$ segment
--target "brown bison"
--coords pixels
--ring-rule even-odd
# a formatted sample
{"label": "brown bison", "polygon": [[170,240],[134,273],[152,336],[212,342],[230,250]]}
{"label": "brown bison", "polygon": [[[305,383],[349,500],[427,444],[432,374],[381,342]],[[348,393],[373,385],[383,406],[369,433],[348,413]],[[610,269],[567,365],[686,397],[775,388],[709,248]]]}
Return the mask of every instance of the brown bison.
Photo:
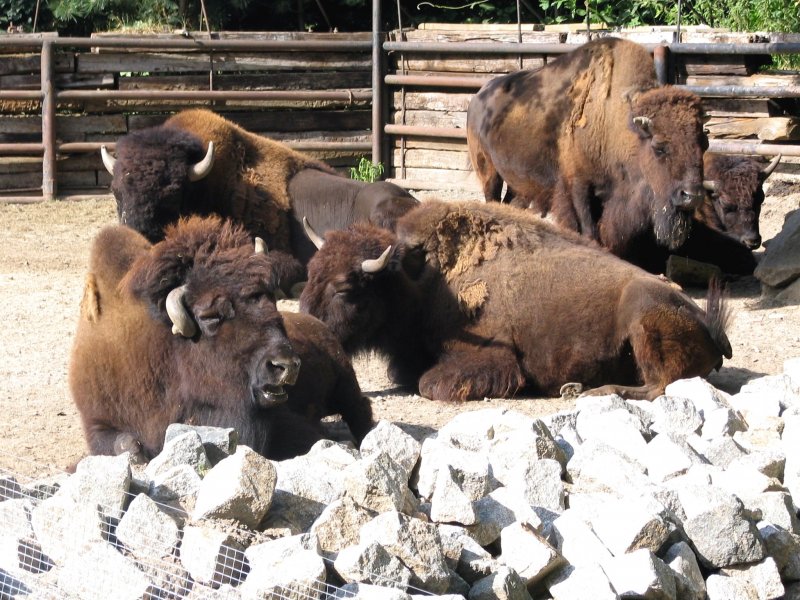
{"label": "brown bison", "polygon": [[649,235],[661,245],[676,249],[687,237],[693,211],[703,199],[703,152],[707,146],[699,97],[678,87],[658,86],[652,59],[644,47],[622,39],[603,38],[585,44],[536,71],[520,71],[491,79],[470,101],[467,116],[467,135],[470,157],[487,201],[499,201],[503,181],[507,186],[506,200],[547,214],[560,225],[597,241],[619,256],[626,256],[634,252],[638,239]]}
{"label": "brown bison", "polygon": [[696,211],[695,218],[714,230],[727,234],[751,249],[757,249],[761,244],[761,237],[759,229],[759,215],[765,197],[763,185],[769,175],[774,171],[781,159],[781,155],[776,155],[768,165],[762,158],[746,156],[737,156],[712,153],[705,153],[704,160],[706,186],[709,190],[709,195]]}
{"label": "brown bison", "polygon": [[113,454],[132,449],[149,459],[160,451],[168,424],[176,422],[236,428],[242,443],[271,458],[280,459],[303,453],[322,436],[319,417],[340,412],[359,441],[371,426],[371,408],[358,386],[352,366],[337,340],[321,322],[307,315],[281,314],[276,308],[273,293],[276,283],[269,255],[256,249],[248,233],[242,227],[217,218],[192,217],[167,228],[165,240],[153,246],[140,234],[124,226],[107,227],[95,239],[69,370],[69,386],[81,417],[88,447],[92,454]]}
{"label": "brown bison", "polygon": [[[265,240],[269,248],[288,252],[306,262],[310,254],[308,241],[298,224],[305,215],[318,230],[346,227],[355,220],[368,220],[382,226],[391,226],[397,216],[416,204],[416,200],[400,187],[384,182],[373,184],[352,180],[337,174],[327,165],[278,142],[252,133],[208,110],[194,109],[179,112],[161,125],[133,132],[118,139],[115,159],[104,147],[101,151],[106,168],[112,175],[111,188],[115,197],[120,222],[140,232],[152,242],[162,240],[165,226],[176,221],[180,216],[192,214],[205,215],[216,214],[239,221],[253,234]],[[296,223],[291,223],[291,215],[296,216]]]}
{"label": "brown bison", "polygon": [[510,396],[523,389],[555,396],[567,382],[577,382],[587,387],[602,386],[591,393],[618,393],[627,397],[652,399],[663,393],[666,384],[680,378],[706,375],[732,353],[724,328],[727,314],[718,287],[711,290],[706,311],[666,282],[608,253],[593,242],[553,226],[526,210],[492,203],[430,201],[409,212],[397,222],[397,234],[362,223],[327,235],[322,247],[309,264],[309,281],[300,298],[301,308],[327,323],[349,353],[375,349],[389,356],[389,376],[397,383],[417,385],[422,396],[439,400],[464,400]]}

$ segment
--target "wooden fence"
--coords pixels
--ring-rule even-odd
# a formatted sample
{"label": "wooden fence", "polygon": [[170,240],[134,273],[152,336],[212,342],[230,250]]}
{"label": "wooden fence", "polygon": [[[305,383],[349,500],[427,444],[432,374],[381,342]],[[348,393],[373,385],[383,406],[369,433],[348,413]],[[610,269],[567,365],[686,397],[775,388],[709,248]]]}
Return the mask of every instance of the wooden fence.
{"label": "wooden fence", "polygon": [[[536,68],[587,40],[587,32],[557,28],[537,32],[533,26],[464,26],[427,25],[378,36],[379,50],[375,59],[375,32],[341,34],[285,32],[156,35],[121,38],[117,35],[83,39],[8,34],[0,36],[0,198],[20,200],[108,192],[109,179],[96,150],[130,131],[159,123],[179,109],[196,105],[209,108],[252,131],[277,139],[318,157],[343,170],[369,155],[385,163],[388,178],[418,192],[448,190],[474,196],[478,188],[468,163],[464,129],[468,100],[489,77],[523,68]],[[674,43],[672,29],[649,29],[614,33],[654,48],[661,79],[689,86],[703,96],[714,149],[729,152],[771,154],[800,157],[800,74],[758,74],[755,70],[773,54],[800,50],[800,38],[690,30],[681,31],[681,43]],[[800,160],[789,157],[781,170],[793,170]]]}

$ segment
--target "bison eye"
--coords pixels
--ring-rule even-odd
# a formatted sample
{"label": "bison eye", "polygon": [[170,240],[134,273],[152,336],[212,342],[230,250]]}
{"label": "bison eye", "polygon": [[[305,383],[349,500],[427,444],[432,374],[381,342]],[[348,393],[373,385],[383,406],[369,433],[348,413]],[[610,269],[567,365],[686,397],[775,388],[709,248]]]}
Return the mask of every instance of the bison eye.
{"label": "bison eye", "polygon": [[662,158],[668,154],[668,148],[667,144],[653,144],[653,151],[656,157]]}
{"label": "bison eye", "polygon": [[204,335],[209,336],[213,336],[218,332],[219,328],[223,321],[222,317],[219,315],[214,315],[212,316],[198,316],[197,321]]}

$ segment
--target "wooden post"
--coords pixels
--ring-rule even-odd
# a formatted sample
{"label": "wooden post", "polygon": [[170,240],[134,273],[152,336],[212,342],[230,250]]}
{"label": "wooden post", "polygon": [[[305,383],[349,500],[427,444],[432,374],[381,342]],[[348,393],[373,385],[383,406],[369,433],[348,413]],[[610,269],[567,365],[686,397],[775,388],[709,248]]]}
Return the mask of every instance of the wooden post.
{"label": "wooden post", "polygon": [[51,41],[45,40],[42,45],[41,56],[41,94],[43,158],[42,167],[42,195],[45,200],[51,200],[55,198],[57,192],[56,179],[56,116],[56,102],[54,86],[54,47]]}
{"label": "wooden post", "polygon": [[383,145],[383,118],[384,86],[383,77],[384,73],[383,64],[383,51],[382,46],[383,38],[381,28],[381,0],[373,0],[372,5],[372,163],[382,163]]}

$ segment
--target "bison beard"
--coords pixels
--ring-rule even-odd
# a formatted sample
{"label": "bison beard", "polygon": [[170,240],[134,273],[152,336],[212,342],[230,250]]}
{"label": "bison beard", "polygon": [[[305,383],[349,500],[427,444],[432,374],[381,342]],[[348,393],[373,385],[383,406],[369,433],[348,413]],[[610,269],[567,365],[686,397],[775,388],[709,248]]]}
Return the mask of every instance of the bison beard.
{"label": "bison beard", "polygon": [[656,240],[658,244],[666,247],[670,250],[675,250],[684,244],[691,231],[692,219],[692,214],[689,212],[676,210],[669,206],[666,206],[654,212],[653,219],[653,229]]}
{"label": "bison beard", "polygon": [[172,422],[236,428],[240,442],[273,459],[284,459],[307,451],[322,435],[319,418],[340,412],[359,441],[371,426],[371,410],[367,399],[361,394],[352,367],[340,345],[322,323],[308,315],[284,316],[275,307],[274,293],[277,283],[270,259],[242,228],[220,219],[192,217],[167,229],[165,240],[153,246],[133,230],[121,226],[105,228],[95,240],[69,370],[70,390],[80,414],[91,454],[110,454],[123,451],[138,452],[144,460],[160,452],[167,426]]}
{"label": "bison beard", "polygon": [[399,219],[396,234],[365,225],[328,233],[323,246],[309,264],[309,281],[300,298],[301,308],[328,323],[349,351],[377,350],[390,359],[390,375],[414,376],[420,393],[432,399],[453,401],[510,396],[521,390],[557,395],[564,384],[574,382],[631,398],[652,399],[663,393],[666,384],[681,378],[706,375],[732,353],[724,331],[727,312],[719,291],[710,291],[706,313],[695,302],[660,279],[596,247],[593,242],[551,226],[527,211],[492,203],[428,201]]}

